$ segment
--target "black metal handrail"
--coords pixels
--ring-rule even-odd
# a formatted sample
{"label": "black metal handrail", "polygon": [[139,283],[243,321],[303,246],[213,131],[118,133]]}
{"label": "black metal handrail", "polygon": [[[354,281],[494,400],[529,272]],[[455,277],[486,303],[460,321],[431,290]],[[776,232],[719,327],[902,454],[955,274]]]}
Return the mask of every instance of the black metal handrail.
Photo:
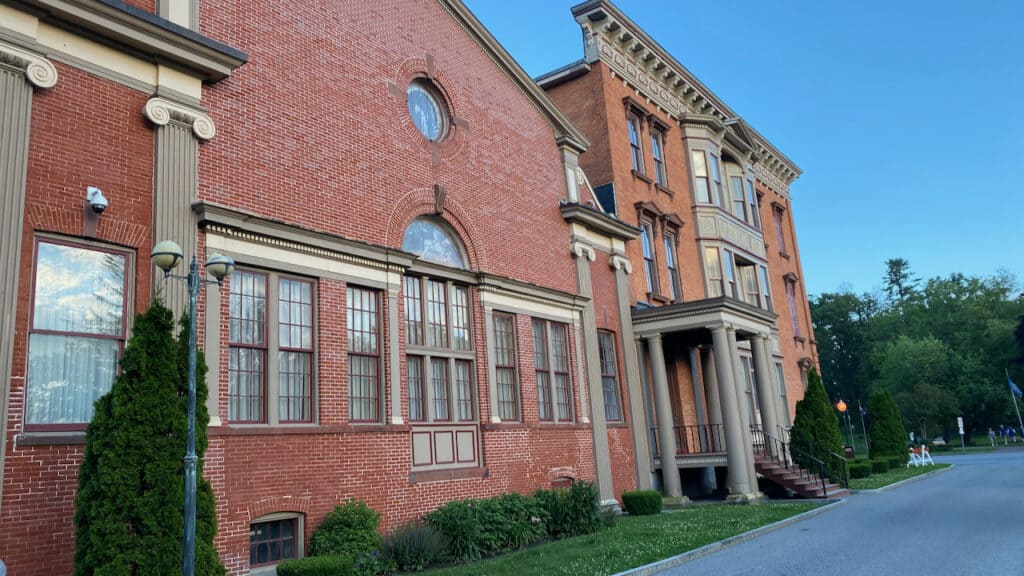
{"label": "black metal handrail", "polygon": [[[722,453],[726,451],[724,437],[724,426],[720,424],[711,424],[707,425],[697,425],[675,426],[673,428],[677,456],[684,456],[688,455]],[[653,453],[656,457],[660,457],[660,445],[656,426],[650,429],[650,440]]]}
{"label": "black metal handrail", "polygon": [[[764,432],[759,426],[751,425],[750,429],[754,451],[793,474],[810,482],[814,482],[820,485],[823,497],[828,498],[828,478],[842,477],[844,489],[848,484],[845,462],[844,458],[841,467],[836,469],[820,459],[798,448],[793,447],[791,442],[785,442]],[[831,475],[829,471],[836,472],[840,469],[843,471],[841,476]],[[788,435],[788,430],[782,429],[782,435]]]}

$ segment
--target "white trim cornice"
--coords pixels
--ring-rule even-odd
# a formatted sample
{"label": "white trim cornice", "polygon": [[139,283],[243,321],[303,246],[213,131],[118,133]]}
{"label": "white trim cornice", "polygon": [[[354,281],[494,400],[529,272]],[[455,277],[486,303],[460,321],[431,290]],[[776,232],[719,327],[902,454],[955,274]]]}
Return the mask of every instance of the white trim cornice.
{"label": "white trim cornice", "polygon": [[57,82],[58,74],[54,65],[43,56],[25,50],[0,40],[0,62],[8,64],[24,71],[27,80],[36,87],[45,89],[53,87]]}
{"label": "white trim cornice", "polygon": [[150,121],[159,126],[166,125],[173,119],[190,125],[195,136],[203,140],[211,140],[216,134],[216,128],[211,118],[206,114],[194,108],[182,105],[167,99],[159,97],[153,97],[146,104],[143,110],[144,114]]}

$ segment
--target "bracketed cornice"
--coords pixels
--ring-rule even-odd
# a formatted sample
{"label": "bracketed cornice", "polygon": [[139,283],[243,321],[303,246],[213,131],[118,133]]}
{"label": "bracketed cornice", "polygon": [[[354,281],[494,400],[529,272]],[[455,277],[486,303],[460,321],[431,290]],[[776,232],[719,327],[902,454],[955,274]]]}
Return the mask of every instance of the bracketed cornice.
{"label": "bracketed cornice", "polygon": [[761,179],[781,193],[786,193],[789,185],[802,173],[799,167],[767,141],[763,136],[747,124],[717,96],[621,11],[607,0],[590,0],[572,8],[573,14],[583,30],[585,55],[584,62],[591,64],[600,61],[609,67],[613,73],[635,88],[677,120],[698,121],[712,128],[728,131],[733,142],[749,143],[755,163],[755,171]]}

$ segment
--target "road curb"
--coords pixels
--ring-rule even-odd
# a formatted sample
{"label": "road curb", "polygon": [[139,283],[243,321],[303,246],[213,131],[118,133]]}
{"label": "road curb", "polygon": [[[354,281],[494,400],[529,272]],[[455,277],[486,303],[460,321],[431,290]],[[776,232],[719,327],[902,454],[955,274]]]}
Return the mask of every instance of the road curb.
{"label": "road curb", "polygon": [[949,470],[952,470],[956,465],[951,464],[947,467],[939,468],[892,484],[875,489],[853,490],[853,494],[867,494],[883,492],[888,490],[897,488],[907,484],[915,482],[919,480],[925,479]]}
{"label": "road curb", "polygon": [[760,536],[823,513],[845,504],[846,499],[841,499],[823,506],[735,536],[656,562],[614,574],[613,576],[649,576],[681,565],[716,552],[745,542]]}

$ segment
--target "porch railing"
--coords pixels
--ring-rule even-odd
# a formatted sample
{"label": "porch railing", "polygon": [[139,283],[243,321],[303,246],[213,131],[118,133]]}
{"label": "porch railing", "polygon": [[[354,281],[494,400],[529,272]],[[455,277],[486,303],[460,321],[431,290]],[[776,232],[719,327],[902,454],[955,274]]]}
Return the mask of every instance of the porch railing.
{"label": "porch railing", "polygon": [[[788,438],[788,430],[779,431],[779,437],[767,434],[756,425],[750,427],[754,452],[806,480],[818,483],[824,497],[828,498],[828,480],[834,480],[846,489],[849,485],[846,459],[831,451],[826,462],[798,448],[793,447],[791,443],[779,438]],[[802,466],[796,462],[802,462]]]}
{"label": "porch railing", "polygon": [[[673,427],[677,456],[685,456],[689,455],[722,453],[726,452],[724,437],[724,426],[720,424],[710,424],[708,425],[690,425]],[[656,428],[650,428],[650,438],[652,449],[655,455],[660,457],[660,448]]]}

